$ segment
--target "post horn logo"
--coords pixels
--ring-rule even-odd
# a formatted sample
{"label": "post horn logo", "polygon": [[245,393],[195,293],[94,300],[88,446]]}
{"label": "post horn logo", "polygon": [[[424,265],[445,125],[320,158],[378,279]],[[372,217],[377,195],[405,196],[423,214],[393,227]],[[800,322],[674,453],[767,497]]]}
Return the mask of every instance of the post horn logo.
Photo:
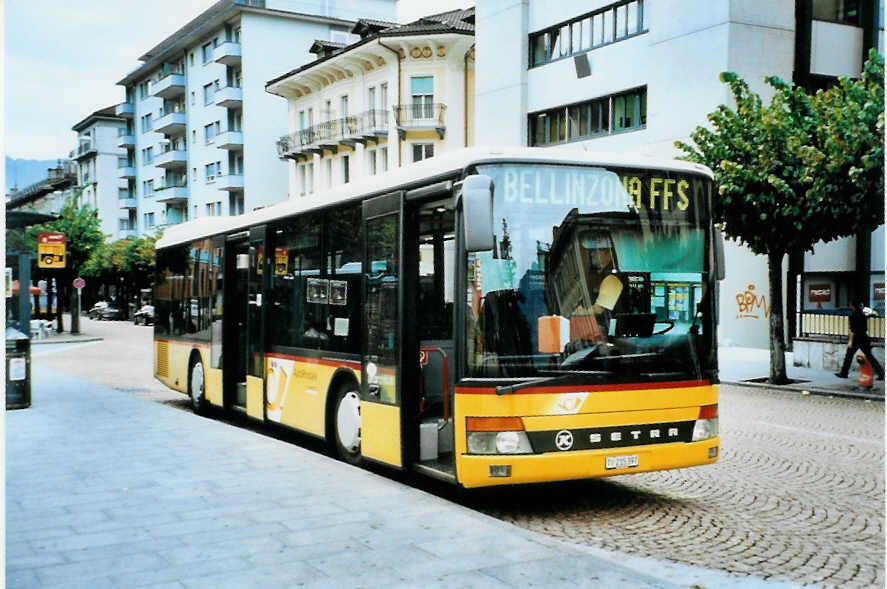
{"label": "post horn logo", "polygon": [[571,449],[573,445],[573,437],[572,433],[568,430],[561,430],[556,434],[555,439],[555,444],[559,450],[564,451]]}

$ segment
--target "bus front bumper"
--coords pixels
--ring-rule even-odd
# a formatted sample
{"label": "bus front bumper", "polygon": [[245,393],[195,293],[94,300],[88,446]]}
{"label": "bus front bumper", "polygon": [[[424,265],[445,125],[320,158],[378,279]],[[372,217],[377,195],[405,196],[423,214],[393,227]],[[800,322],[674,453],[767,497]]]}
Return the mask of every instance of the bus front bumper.
{"label": "bus front bumper", "polygon": [[[464,455],[459,456],[458,479],[461,485],[467,488],[487,486],[581,479],[612,476],[702,465],[716,462],[720,453],[720,438],[716,437],[696,442],[664,444],[618,448],[525,455]],[[607,468],[607,457],[624,457],[630,458],[616,458],[610,462],[634,462],[633,456],[637,456],[637,466]]]}

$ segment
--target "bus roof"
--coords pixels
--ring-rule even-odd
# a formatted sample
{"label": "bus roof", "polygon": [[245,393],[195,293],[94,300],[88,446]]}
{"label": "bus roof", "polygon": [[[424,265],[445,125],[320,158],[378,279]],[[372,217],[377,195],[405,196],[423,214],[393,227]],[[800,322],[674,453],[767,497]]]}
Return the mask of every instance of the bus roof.
{"label": "bus roof", "polygon": [[204,217],[166,228],[162,237],[155,245],[159,248],[166,247],[243,229],[300,213],[369,196],[381,194],[411,186],[425,179],[435,181],[458,172],[472,164],[506,161],[528,163],[549,163],[648,168],[682,172],[700,173],[712,179],[712,173],[706,166],[674,159],[640,157],[628,154],[585,151],[572,146],[540,148],[528,147],[478,147],[464,148],[444,153],[380,175],[363,178],[359,181],[344,185],[306,197],[291,199],[237,216],[217,217]]}

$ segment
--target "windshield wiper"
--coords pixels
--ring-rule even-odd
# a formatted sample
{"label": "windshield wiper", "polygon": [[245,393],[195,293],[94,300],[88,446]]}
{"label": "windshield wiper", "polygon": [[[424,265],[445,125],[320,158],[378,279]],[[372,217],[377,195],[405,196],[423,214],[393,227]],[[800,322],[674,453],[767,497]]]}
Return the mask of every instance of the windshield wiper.
{"label": "windshield wiper", "polygon": [[613,373],[609,371],[584,371],[581,373],[571,373],[539,378],[512,385],[504,385],[496,387],[496,394],[500,396],[506,394],[514,393],[526,389],[544,385],[583,384],[587,384],[587,376],[592,375],[596,376],[603,375],[612,375]]}

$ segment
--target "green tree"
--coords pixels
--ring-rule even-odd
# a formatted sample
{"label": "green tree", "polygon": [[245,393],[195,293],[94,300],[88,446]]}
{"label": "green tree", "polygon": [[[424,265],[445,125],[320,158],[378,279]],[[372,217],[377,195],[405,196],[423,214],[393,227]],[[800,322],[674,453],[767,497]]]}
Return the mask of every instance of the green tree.
{"label": "green tree", "polygon": [[[848,96],[863,104],[857,108],[870,117],[874,110],[883,113],[883,87],[879,104],[860,99],[866,88],[883,81],[883,61],[869,61],[865,67],[871,78],[853,82],[843,79],[840,86],[849,90],[842,95],[836,90],[810,96],[803,90],[774,77],[765,80],[776,92],[767,106],[734,72],[721,73],[720,80],[729,86],[736,108],[721,105],[706,117],[712,129],[697,127],[691,135],[692,145],[680,142],[674,144],[687,154],[686,159],[707,165],[713,170],[718,193],[712,205],[715,221],[722,223],[727,237],[746,246],[755,254],[768,256],[770,311],[770,383],[786,384],[785,349],[783,322],[781,261],[787,253],[796,249],[809,250],[818,241],[830,241],[878,224],[875,209],[883,206],[883,159],[871,151],[863,162],[860,154],[875,142],[883,143],[883,114],[880,118],[880,139],[871,139],[878,131],[853,118]],[[843,167],[825,161],[835,149],[846,149],[846,137],[852,137],[856,151],[848,150]],[[825,121],[836,110],[845,109],[846,124]],[[855,156],[858,173],[847,170]],[[833,185],[855,187],[850,191],[831,189]],[[876,175],[882,176],[878,193]]]}

